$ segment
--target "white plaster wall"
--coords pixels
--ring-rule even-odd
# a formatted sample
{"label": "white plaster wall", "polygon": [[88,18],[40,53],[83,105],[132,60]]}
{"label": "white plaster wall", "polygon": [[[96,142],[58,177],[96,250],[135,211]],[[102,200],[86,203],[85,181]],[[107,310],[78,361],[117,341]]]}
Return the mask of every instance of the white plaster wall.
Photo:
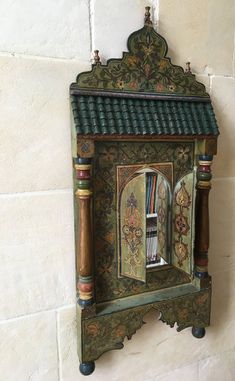
{"label": "white plaster wall", "polygon": [[235,93],[234,64],[235,0],[203,0],[41,0],[37,2],[29,0],[1,0],[0,5],[0,364],[0,381],[72,381],[84,379],[79,373],[76,351],[73,211],[69,100],[68,92],[69,84],[74,81],[77,73],[89,69],[91,53],[95,48],[100,49],[102,58],[119,57],[126,48],[126,41],[129,34],[143,26],[144,6],[151,5],[155,24],[168,41],[169,53],[174,63],[182,65],[189,59],[193,70],[206,85],[211,94],[221,132],[218,155],[215,160],[213,187],[211,194],[211,227],[210,272],[213,277],[212,321],[205,338],[201,340],[193,339],[189,328],[180,333],[158,321],[152,312],[146,318],[147,324],[126,344],[123,350],[106,353],[96,363],[96,370],[89,380],[102,381],[185,381],[235,381],[235,152]]}

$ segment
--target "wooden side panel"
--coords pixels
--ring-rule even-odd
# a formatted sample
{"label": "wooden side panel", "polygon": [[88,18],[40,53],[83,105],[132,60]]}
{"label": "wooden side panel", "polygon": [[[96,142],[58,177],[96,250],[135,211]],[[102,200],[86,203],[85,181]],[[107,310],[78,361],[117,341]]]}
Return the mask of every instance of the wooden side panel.
{"label": "wooden side panel", "polygon": [[119,207],[120,217],[119,229],[120,243],[120,275],[145,282],[146,280],[146,204],[146,179],[145,174],[140,174],[129,181],[124,188],[121,195]]}
{"label": "wooden side panel", "polygon": [[193,253],[194,231],[194,224],[195,192],[194,174],[195,173],[191,172],[178,181],[175,188],[173,196],[173,228],[172,235],[173,233],[172,242],[173,247],[172,250],[172,264],[182,270],[190,274],[192,273],[193,263]]}
{"label": "wooden side panel", "polygon": [[158,174],[157,181],[157,193],[156,191],[157,199],[157,230],[158,248],[157,252],[158,256],[162,257],[166,262],[167,260],[167,240],[168,236],[167,232],[168,222],[168,212],[169,196],[169,192],[168,185],[165,178],[162,175]]}

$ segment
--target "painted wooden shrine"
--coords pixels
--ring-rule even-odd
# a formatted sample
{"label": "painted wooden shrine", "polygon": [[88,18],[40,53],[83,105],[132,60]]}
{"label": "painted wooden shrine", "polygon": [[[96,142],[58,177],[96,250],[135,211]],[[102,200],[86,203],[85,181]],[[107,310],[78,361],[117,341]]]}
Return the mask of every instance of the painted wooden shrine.
{"label": "painted wooden shrine", "polygon": [[167,55],[167,42],[153,28],[150,18],[149,7],[146,7],[144,27],[128,37],[128,52],[124,52],[121,59],[110,59],[105,66],[100,63],[99,51],[95,51],[95,63],[90,71],[78,75],[77,80],[70,88],[72,114],[75,204],[75,230],[76,234],[78,350],[81,372],[86,375],[94,371],[94,361],[107,351],[122,348],[124,337],[130,338],[143,324],[144,316],[151,308],[161,312],[161,320],[172,327],[176,324],[178,331],[191,326],[194,337],[202,338],[210,321],[211,278],[208,274],[209,223],[208,200],[210,188],[212,158],[216,153],[218,129],[210,98],[203,84],[196,81],[188,62],[185,72],[181,67],[173,65]]}

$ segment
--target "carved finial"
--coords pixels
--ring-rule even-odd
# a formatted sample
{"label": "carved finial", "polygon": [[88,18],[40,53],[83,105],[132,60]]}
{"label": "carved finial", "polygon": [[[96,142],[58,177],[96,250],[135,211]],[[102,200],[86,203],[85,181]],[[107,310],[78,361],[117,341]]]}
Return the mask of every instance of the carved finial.
{"label": "carved finial", "polygon": [[190,62],[186,62],[185,74],[186,73],[191,73],[191,71]]}
{"label": "carved finial", "polygon": [[152,25],[152,21],[150,19],[150,7],[148,6],[146,6],[145,9],[146,10],[145,15],[145,24],[150,25]]}
{"label": "carved finial", "polygon": [[100,63],[100,61],[99,50],[94,50],[94,61],[95,65],[99,65]]}

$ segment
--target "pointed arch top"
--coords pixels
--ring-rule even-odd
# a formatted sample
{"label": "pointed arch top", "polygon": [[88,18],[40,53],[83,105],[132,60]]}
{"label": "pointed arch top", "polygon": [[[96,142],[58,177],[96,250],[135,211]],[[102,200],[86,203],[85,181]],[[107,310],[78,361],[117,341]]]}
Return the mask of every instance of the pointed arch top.
{"label": "pointed arch top", "polygon": [[77,77],[76,84],[72,84],[72,89],[83,90],[91,90],[124,93],[148,94],[175,97],[191,97],[210,98],[205,89],[204,85],[195,80],[195,76],[190,71],[185,72],[182,67],[171,64],[171,60],[167,55],[168,48],[166,40],[154,30],[152,24],[148,19],[143,28],[132,33],[129,37],[127,42],[128,52],[123,52],[122,59],[109,59],[106,65],[102,65],[97,59],[96,64],[92,65],[91,71],[80,73]]}

